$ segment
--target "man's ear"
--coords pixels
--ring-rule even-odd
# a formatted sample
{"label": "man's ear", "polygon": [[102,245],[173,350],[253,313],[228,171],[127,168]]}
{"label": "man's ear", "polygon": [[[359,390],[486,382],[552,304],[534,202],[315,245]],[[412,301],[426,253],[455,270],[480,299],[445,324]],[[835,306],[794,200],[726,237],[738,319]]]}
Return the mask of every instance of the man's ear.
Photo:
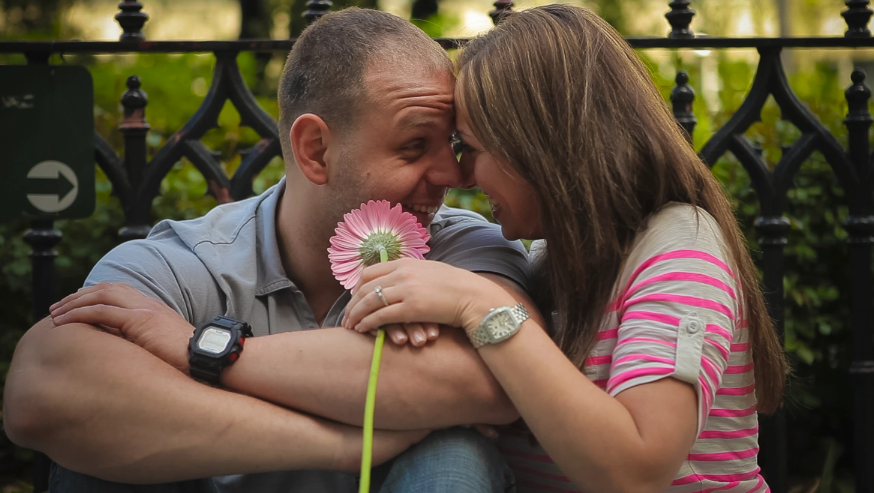
{"label": "man's ear", "polygon": [[303,174],[311,183],[318,185],[324,185],[328,179],[328,164],[325,160],[325,155],[332,138],[331,132],[327,125],[319,116],[307,113],[298,117],[290,128],[290,141],[296,163]]}

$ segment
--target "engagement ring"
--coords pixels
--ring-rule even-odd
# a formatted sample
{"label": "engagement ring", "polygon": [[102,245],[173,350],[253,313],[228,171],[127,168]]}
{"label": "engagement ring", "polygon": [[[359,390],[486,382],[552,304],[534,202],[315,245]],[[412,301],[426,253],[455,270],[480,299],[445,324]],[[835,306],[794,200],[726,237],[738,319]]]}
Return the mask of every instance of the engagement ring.
{"label": "engagement ring", "polygon": [[383,293],[383,290],[381,286],[376,286],[375,291],[376,294],[382,302],[386,307],[390,305],[389,304]]}

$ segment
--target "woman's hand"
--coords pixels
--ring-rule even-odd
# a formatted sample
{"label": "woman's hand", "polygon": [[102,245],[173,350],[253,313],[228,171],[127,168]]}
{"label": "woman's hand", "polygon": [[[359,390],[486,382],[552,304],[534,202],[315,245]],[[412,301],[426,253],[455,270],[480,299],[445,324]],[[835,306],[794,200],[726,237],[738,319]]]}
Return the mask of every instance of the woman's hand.
{"label": "woman's hand", "polygon": [[[394,261],[374,265],[365,269],[346,309],[343,326],[361,332],[368,332],[389,324],[433,323],[463,328],[467,331],[475,329],[491,307],[514,304],[513,298],[501,287],[477,274],[439,262],[408,259],[399,259]],[[385,302],[376,294],[376,286],[380,286]]]}

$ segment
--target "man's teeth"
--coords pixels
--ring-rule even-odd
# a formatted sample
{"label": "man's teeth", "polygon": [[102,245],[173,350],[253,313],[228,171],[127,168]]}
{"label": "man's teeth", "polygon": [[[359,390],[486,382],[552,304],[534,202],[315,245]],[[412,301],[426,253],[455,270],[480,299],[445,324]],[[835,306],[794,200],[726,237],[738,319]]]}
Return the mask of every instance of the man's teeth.
{"label": "man's teeth", "polygon": [[440,206],[435,206],[413,205],[405,205],[405,207],[416,212],[420,212],[430,214],[436,213]]}

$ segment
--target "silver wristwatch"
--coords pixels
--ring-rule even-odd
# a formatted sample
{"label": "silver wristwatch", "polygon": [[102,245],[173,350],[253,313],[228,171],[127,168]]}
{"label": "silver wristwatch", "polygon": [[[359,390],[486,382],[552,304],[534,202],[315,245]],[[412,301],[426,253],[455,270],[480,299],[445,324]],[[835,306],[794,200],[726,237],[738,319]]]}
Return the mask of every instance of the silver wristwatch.
{"label": "silver wristwatch", "polygon": [[489,313],[485,316],[477,328],[467,334],[474,348],[479,348],[487,344],[495,344],[503,341],[514,335],[519,329],[522,323],[529,318],[529,314],[523,304],[520,303],[512,307],[503,307],[490,309]]}

